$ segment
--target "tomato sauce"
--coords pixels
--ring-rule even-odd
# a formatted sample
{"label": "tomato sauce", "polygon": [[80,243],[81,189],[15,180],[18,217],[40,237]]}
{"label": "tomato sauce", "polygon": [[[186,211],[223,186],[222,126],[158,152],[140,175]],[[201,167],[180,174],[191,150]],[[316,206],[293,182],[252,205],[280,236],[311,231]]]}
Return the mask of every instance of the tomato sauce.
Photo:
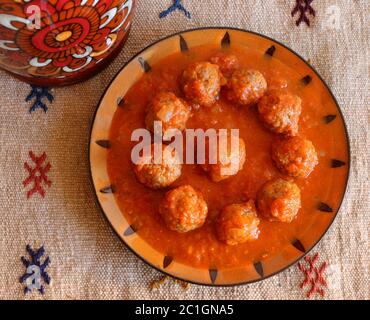
{"label": "tomato sauce", "polygon": [[[347,176],[347,168],[331,169],[331,159],[348,160],[345,130],[340,120],[327,124],[323,121],[323,117],[329,114],[339,115],[335,104],[326,88],[317,80],[306,86],[300,81],[304,75],[304,64],[288,66],[275,58],[268,58],[260,52],[236,46],[225,49],[210,45],[190,49],[187,53],[177,53],[152,66],[151,72],[144,74],[125,96],[125,105],[116,111],[110,133],[111,146],[108,156],[108,171],[112,183],[116,188],[116,201],[130,224],[134,226],[140,236],[156,250],[166,255],[171,255],[176,261],[199,268],[228,268],[242,266],[255,261],[259,261],[277,253],[296,239],[308,232],[317,223],[328,224],[334,215],[320,213],[316,207],[320,201],[333,204],[334,213],[338,209]],[[259,240],[234,246],[229,246],[217,240],[214,228],[215,219],[224,205],[255,199],[258,189],[267,181],[274,177],[281,176],[271,158],[271,143],[274,135],[265,128],[258,118],[257,107],[243,107],[230,104],[223,96],[213,107],[196,109],[187,124],[187,128],[236,128],[240,129],[240,137],[245,140],[247,156],[245,166],[237,175],[218,183],[212,182],[198,165],[183,165],[182,176],[171,187],[189,184],[202,193],[208,205],[209,210],[206,224],[199,229],[182,234],[169,230],[163,222],[158,212],[159,205],[167,190],[151,190],[138,182],[133,171],[131,161],[131,150],[137,142],[131,142],[131,132],[138,128],[145,128],[145,109],[152,97],[161,90],[172,91],[182,98],[179,83],[179,78],[183,70],[189,63],[208,60],[220,51],[229,52],[238,57],[241,66],[258,70],[265,76],[269,87],[285,87],[292,93],[302,98],[302,110],[299,132],[313,142],[319,157],[319,163],[311,175],[306,179],[295,180],[301,191],[302,203],[297,219],[290,223],[269,222],[261,217]],[[311,77],[318,79],[312,71]]]}

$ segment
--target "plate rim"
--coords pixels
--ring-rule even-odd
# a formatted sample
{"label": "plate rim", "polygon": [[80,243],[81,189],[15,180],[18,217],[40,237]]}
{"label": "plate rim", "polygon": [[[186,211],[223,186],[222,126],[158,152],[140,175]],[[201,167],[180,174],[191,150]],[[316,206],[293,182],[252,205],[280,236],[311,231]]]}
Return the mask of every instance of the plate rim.
{"label": "plate rim", "polygon": [[[232,287],[245,285],[263,281],[287,270],[308,255],[323,239],[328,233],[342,208],[343,203],[347,196],[351,174],[352,162],[351,146],[349,133],[342,109],[330,87],[317,70],[305,59],[298,53],[283,43],[269,36],[250,30],[236,27],[216,26],[210,26],[206,27],[199,27],[186,29],[160,38],[150,43],[127,60],[110,81],[102,93],[92,117],[89,133],[88,155],[89,167],[89,179],[92,185],[95,201],[104,218],[108,223],[110,227],[119,239],[132,253],[146,264],[158,271],[164,275],[182,281],[192,284],[209,287]],[[94,183],[92,169],[91,152],[92,135],[98,110],[100,109],[102,102],[112,84],[120,74],[129,64],[140,56],[145,51],[159,43],[173,37],[183,35],[190,32],[199,31],[206,31],[211,30],[237,31],[247,33],[261,37],[276,43],[289,51],[306,64],[320,80],[328,91],[337,108],[343,124],[346,142],[348,150],[348,167],[343,195],[336,211],[326,229],[314,244],[296,259],[281,269],[266,276],[247,281],[224,284],[211,283],[203,283],[182,278],[174,275],[156,266],[148,261],[126,243],[126,242],[116,230],[108,218],[99,200]]]}

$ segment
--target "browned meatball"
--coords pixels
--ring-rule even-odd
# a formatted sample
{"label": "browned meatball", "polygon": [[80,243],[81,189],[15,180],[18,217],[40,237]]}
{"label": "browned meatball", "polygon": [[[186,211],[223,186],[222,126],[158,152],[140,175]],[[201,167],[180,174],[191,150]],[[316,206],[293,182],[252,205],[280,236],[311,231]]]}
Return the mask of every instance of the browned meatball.
{"label": "browned meatball", "polygon": [[157,189],[166,187],[170,185],[181,176],[182,164],[181,166],[180,160],[177,154],[169,149],[164,145],[162,145],[162,164],[155,164],[154,153],[154,143],[151,146],[151,154],[146,157],[143,157],[138,163],[134,165],[134,171],[137,177],[140,182],[148,187],[153,189]]}
{"label": "browned meatball", "polygon": [[[209,143],[206,144],[206,163],[202,165],[203,170],[207,172],[209,176],[214,182],[218,182],[229,178],[237,174],[243,168],[246,158],[246,149],[245,144],[243,139],[239,138],[239,149],[233,151],[231,145],[231,139],[228,135],[227,146],[227,150],[223,150],[222,154],[220,154],[219,150],[215,150],[215,148],[211,148],[211,152],[215,152],[217,159],[217,163],[212,164],[210,160],[209,149]],[[220,148],[220,139],[218,139],[218,148]]]}
{"label": "browned meatball", "polygon": [[193,189],[190,185],[184,185],[167,192],[160,205],[159,211],[166,224],[169,229],[182,233],[190,231],[201,227],[205,221],[207,216],[208,210],[207,204],[201,194]]}
{"label": "browned meatball", "polygon": [[227,91],[226,96],[230,101],[238,104],[247,106],[255,104],[260,100],[265,93],[267,88],[267,83],[263,75],[258,71],[254,70],[242,69],[237,69],[232,75],[227,84]]}
{"label": "browned meatball", "polygon": [[222,53],[218,53],[209,60],[214,64],[218,65],[222,74],[226,77],[231,77],[232,73],[238,68],[239,64],[239,62],[236,56],[231,54]]}
{"label": "browned meatball", "polygon": [[223,242],[229,245],[235,245],[249,241],[257,240],[259,233],[258,226],[260,222],[257,216],[255,205],[253,199],[247,202],[242,204],[234,204],[224,207],[217,219],[216,224],[217,222],[216,228],[218,239]]}
{"label": "browned meatball", "polygon": [[282,138],[275,140],[272,146],[272,157],[276,165],[281,172],[290,176],[304,178],[309,176],[318,163],[318,157],[314,146],[311,141],[298,136],[294,137]]}
{"label": "browned meatball", "polygon": [[169,129],[175,129],[184,130],[186,126],[186,123],[190,116],[190,111],[189,107],[186,102],[179,98],[172,92],[159,92],[154,98],[149,105],[147,109],[147,113],[145,121],[147,128],[153,132],[154,121],[162,121],[162,128],[163,132]]}
{"label": "browned meatball", "polygon": [[222,77],[218,66],[214,64],[207,62],[198,62],[190,65],[184,70],[181,81],[184,94],[191,102],[198,105],[207,106],[211,106],[218,99],[220,92]]}
{"label": "browned meatball", "polygon": [[271,221],[277,221],[290,223],[295,219],[301,206],[300,191],[296,184],[280,178],[277,178],[266,183],[258,193],[257,202],[258,210],[263,216]]}
{"label": "browned meatball", "polygon": [[297,96],[284,92],[274,91],[265,95],[258,103],[258,107],[260,118],[264,123],[266,127],[270,129],[273,133],[284,134],[290,136],[295,136],[298,132],[298,124],[300,115],[302,110],[301,99]]}

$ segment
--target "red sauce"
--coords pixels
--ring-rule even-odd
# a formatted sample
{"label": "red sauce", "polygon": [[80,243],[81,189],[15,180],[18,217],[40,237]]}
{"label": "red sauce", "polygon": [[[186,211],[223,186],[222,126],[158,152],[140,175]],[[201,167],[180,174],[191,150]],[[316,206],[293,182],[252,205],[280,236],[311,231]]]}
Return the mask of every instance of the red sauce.
{"label": "red sauce", "polygon": [[[178,80],[183,70],[189,63],[208,60],[221,50],[215,46],[203,46],[189,50],[188,54],[178,53],[170,56],[152,67],[152,71],[144,75],[129,91],[125,97],[125,106],[116,110],[110,133],[110,140],[112,144],[108,157],[108,169],[111,180],[117,189],[116,200],[129,223],[135,226],[139,235],[155,249],[167,255],[171,255],[176,261],[196,267],[204,268],[215,267],[219,268],[238,267],[273,255],[307,232],[318,223],[326,226],[331,220],[333,215],[320,213],[316,208],[320,201],[331,204],[335,213],[342,197],[347,176],[347,168],[331,169],[331,159],[339,159],[347,161],[348,157],[344,127],[339,119],[329,124],[324,123],[323,116],[339,113],[329,93],[318,80],[305,87],[300,80],[304,76],[305,64],[287,66],[274,58],[267,58],[259,52],[239,47],[232,47],[222,51],[232,53],[240,60],[240,66],[259,70],[267,80],[269,87],[282,86],[302,98],[302,112],[299,131],[315,145],[319,158],[319,163],[311,175],[306,179],[299,179],[295,181],[301,190],[302,204],[297,219],[290,223],[269,222],[261,217],[259,240],[235,246],[228,246],[217,240],[214,228],[215,219],[222,208],[226,205],[256,198],[257,191],[267,180],[281,175],[272,162],[270,148],[274,135],[266,129],[259,120],[256,107],[245,107],[235,106],[222,97],[213,107],[196,110],[187,124],[187,128],[240,128],[240,138],[245,140],[247,154],[246,162],[243,168],[236,176],[218,183],[212,182],[198,165],[184,165],[181,178],[176,181],[172,187],[189,184],[202,192],[209,208],[207,221],[202,228],[183,234],[168,230],[158,212],[158,207],[167,190],[151,190],[138,182],[132,169],[131,158],[131,150],[136,143],[130,141],[132,130],[145,127],[145,109],[151,98],[160,90],[170,90],[182,97]],[[315,81],[317,75],[311,74]]]}

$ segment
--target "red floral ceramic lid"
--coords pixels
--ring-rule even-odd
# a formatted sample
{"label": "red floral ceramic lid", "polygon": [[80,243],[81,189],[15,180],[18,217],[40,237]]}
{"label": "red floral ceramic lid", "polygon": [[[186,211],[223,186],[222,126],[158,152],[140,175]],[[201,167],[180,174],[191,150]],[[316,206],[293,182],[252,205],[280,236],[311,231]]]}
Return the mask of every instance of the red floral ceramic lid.
{"label": "red floral ceramic lid", "polygon": [[53,0],[46,1],[40,0],[9,0],[0,2],[0,67],[22,77],[43,77],[61,79],[76,77],[82,72],[90,71],[110,55],[115,48],[123,41],[130,27],[135,5],[135,0]]}

